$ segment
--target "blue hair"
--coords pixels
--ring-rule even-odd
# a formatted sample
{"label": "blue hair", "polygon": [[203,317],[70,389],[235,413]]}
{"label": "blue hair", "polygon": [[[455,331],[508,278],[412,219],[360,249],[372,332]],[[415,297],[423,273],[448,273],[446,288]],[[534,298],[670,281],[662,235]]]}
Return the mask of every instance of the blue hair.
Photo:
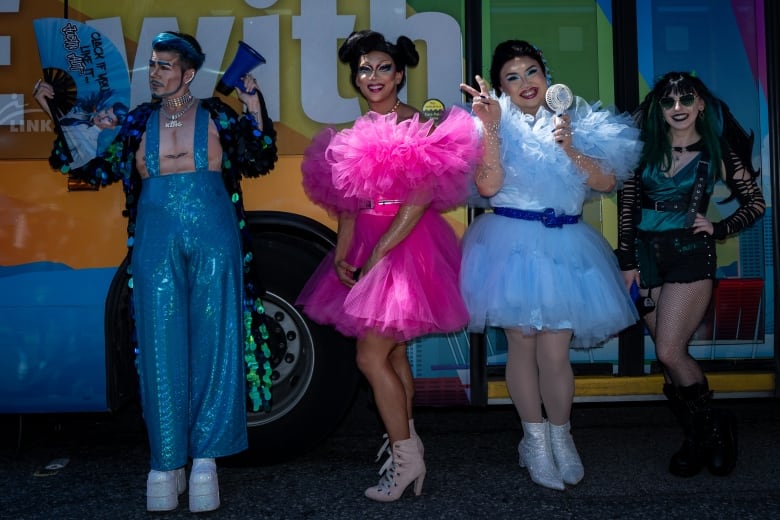
{"label": "blue hair", "polygon": [[160,51],[164,52],[169,51],[176,52],[180,57],[185,69],[194,68],[197,72],[204,63],[205,57],[200,45],[195,38],[187,34],[170,31],[166,31],[157,35],[152,42],[152,49],[156,51]]}

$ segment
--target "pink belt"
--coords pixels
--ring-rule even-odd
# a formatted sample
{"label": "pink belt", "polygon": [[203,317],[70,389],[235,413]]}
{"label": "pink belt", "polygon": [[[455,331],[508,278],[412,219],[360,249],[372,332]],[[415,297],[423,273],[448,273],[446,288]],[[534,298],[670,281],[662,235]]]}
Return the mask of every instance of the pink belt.
{"label": "pink belt", "polygon": [[398,200],[376,199],[378,200],[361,199],[359,202],[359,209],[362,211],[369,211],[376,214],[394,214],[398,212],[398,207],[405,202],[402,200]]}

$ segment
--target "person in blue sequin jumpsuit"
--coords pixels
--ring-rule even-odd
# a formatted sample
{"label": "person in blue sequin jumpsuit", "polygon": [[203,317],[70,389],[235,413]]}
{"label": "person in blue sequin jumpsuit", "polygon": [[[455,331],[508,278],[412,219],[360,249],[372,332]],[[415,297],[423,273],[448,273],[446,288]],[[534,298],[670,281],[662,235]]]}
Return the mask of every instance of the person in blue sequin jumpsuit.
{"label": "person in blue sequin jumpsuit", "polygon": [[[147,511],[168,511],[178,507],[178,496],[188,488],[184,470],[189,458],[193,459],[189,482],[189,505],[192,512],[212,511],[220,505],[215,459],[247,449],[245,375],[244,356],[253,326],[244,317],[260,318],[259,288],[251,270],[251,258],[239,183],[240,177],[267,174],[276,162],[275,134],[255,79],[249,74],[243,78],[244,90],[236,89],[246,112],[240,117],[227,105],[215,98],[197,100],[188,89],[205,57],[196,39],[186,34],[166,32],[154,38],[149,66],[149,79],[153,100],[132,110],[118,136],[105,153],[80,170],[69,170],[56,146],[50,162],[66,173],[100,186],[122,179],[127,197],[132,298],[137,338],[137,361],[143,411],[150,445],[151,469],[147,479]],[[270,384],[268,363],[262,364],[265,349],[256,351],[262,378],[251,365],[247,376],[256,407],[268,406]]]}

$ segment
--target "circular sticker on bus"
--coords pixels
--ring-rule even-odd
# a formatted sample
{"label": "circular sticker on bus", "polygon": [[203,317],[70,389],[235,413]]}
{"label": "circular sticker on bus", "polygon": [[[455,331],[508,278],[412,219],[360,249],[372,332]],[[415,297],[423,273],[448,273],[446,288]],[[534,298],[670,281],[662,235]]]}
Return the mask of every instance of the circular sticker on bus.
{"label": "circular sticker on bus", "polygon": [[441,101],[437,99],[432,98],[425,101],[422,106],[422,112],[428,119],[432,119],[437,125],[441,115],[444,110],[444,105]]}

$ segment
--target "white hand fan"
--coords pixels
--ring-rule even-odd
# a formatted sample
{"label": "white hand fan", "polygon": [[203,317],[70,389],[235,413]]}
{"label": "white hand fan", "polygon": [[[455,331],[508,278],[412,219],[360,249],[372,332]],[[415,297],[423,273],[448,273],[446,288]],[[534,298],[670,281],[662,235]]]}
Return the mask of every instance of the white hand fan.
{"label": "white hand fan", "polygon": [[573,94],[570,88],[563,84],[552,84],[546,91],[545,99],[548,106],[556,115],[556,117],[560,117],[571,105],[573,101]]}

